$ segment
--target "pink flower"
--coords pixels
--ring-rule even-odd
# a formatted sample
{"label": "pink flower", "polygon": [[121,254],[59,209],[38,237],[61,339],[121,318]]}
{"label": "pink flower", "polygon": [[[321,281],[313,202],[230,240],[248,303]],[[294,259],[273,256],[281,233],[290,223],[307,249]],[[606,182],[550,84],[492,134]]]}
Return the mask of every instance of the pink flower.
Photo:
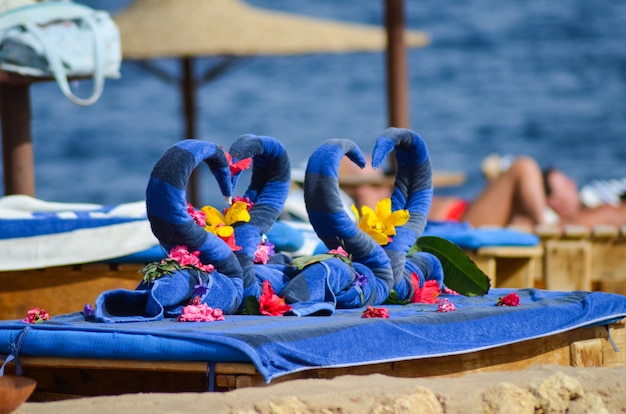
{"label": "pink flower", "polygon": [[275,294],[271,285],[269,281],[265,280],[263,283],[263,291],[261,296],[259,299],[259,310],[262,315],[273,316],[283,316],[283,314],[291,310],[293,308],[291,306],[285,303],[285,299],[280,297]]}
{"label": "pink flower", "polygon": [[505,296],[498,299],[497,306],[519,306],[520,304],[520,298],[518,294],[514,292],[512,292]]}
{"label": "pink flower", "polygon": [[456,311],[456,306],[452,303],[446,298],[442,301],[440,301],[438,307],[437,312],[449,312]]}
{"label": "pink flower", "polygon": [[39,308],[35,308],[28,310],[26,318],[21,321],[30,324],[34,324],[49,320],[50,316],[48,312],[43,309]]}
{"label": "pink flower", "polygon": [[271,256],[275,254],[274,246],[275,245],[266,240],[260,244],[255,252],[254,259],[254,263],[259,263],[266,264]]}
{"label": "pink flower", "polygon": [[367,309],[363,312],[361,318],[389,318],[389,314],[387,309],[385,308],[376,308],[368,305]]}
{"label": "pink flower", "polygon": [[328,254],[340,255],[345,257],[349,257],[349,255],[344,249],[342,246],[338,246],[337,249],[333,249],[329,250]]}
{"label": "pink flower", "polygon": [[197,210],[189,203],[187,203],[187,210],[190,215],[198,225],[204,228],[207,225],[206,220],[206,215],[203,211]]}
{"label": "pink flower", "polygon": [[217,308],[214,309],[205,304],[191,304],[184,307],[181,315],[176,319],[180,322],[210,322],[215,321],[224,320],[223,312],[221,309]]}
{"label": "pink flower", "polygon": [[196,251],[192,253],[188,251],[186,246],[178,245],[171,249],[168,255],[171,258],[175,260],[182,266],[196,266],[201,263],[199,258],[200,252]]}

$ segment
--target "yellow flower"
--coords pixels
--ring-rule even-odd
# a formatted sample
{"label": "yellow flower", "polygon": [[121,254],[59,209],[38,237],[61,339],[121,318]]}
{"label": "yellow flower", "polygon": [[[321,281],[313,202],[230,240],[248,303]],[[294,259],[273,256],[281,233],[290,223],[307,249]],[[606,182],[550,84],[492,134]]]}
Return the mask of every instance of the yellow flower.
{"label": "yellow flower", "polygon": [[391,237],[396,235],[396,231],[395,227],[404,225],[409,220],[409,212],[406,210],[391,211],[391,198],[385,198],[377,203],[375,211],[366,205],[361,208],[362,218],[360,216],[357,208],[352,204],[352,210],[356,217],[356,222],[359,228],[367,234],[371,236],[375,241],[381,245],[386,245],[391,241]]}
{"label": "yellow flower", "polygon": [[226,210],[224,215],[218,210],[211,206],[205,206],[201,209],[206,215],[206,223],[205,230],[215,234],[222,238],[229,238],[234,232],[232,225],[238,222],[246,222],[250,221],[250,215],[247,209],[247,203],[240,201],[236,201]]}

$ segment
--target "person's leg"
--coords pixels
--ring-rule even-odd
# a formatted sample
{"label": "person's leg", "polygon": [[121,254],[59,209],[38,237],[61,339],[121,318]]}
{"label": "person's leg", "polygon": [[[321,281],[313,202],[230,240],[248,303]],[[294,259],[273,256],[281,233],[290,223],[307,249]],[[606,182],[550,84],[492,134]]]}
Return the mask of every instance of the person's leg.
{"label": "person's leg", "polygon": [[514,219],[518,221],[522,220],[532,224],[542,224],[546,201],[541,169],[534,159],[527,157],[518,157],[507,171],[489,182],[487,186],[483,191],[471,204],[463,217],[463,221],[468,221],[475,227],[487,225],[504,226],[510,224]]}

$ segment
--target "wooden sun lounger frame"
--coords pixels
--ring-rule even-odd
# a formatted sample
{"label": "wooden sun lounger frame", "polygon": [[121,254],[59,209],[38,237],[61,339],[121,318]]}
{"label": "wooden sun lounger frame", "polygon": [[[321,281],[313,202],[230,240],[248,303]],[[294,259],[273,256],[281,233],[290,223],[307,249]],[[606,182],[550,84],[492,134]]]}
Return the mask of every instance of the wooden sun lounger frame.
{"label": "wooden sun lounger frame", "polygon": [[[211,365],[201,362],[137,361],[21,356],[20,360],[24,375],[37,380],[38,387],[30,401],[46,401],[89,396],[144,392],[187,392],[226,391],[239,388],[265,386],[264,380],[252,364],[244,363],[218,362]],[[358,375],[381,374],[397,377],[411,378],[426,377],[449,377],[479,372],[514,371],[541,364],[582,367],[616,367],[626,364],[626,318],[610,325],[580,328],[558,334],[485,350],[456,355],[338,368],[313,369],[275,378],[271,384],[299,379],[322,378],[327,379],[343,375]]]}

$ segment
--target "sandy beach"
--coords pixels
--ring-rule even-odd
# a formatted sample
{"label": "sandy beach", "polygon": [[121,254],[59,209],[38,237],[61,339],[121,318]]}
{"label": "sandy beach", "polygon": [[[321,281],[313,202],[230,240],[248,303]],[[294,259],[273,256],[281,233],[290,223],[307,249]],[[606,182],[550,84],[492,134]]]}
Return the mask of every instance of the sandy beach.
{"label": "sandy beach", "polygon": [[626,382],[626,366],[610,368],[579,368],[550,365],[538,365],[522,371],[509,371],[469,374],[452,378],[395,378],[377,374],[365,376],[343,376],[328,380],[317,379],[292,381],[258,388],[248,388],[222,393],[134,394],[117,396],[88,398],[42,403],[25,403],[17,409],[16,414],[132,413],[136,414],[179,413],[312,413],[514,413],[626,413],[626,394],[623,389]]}

